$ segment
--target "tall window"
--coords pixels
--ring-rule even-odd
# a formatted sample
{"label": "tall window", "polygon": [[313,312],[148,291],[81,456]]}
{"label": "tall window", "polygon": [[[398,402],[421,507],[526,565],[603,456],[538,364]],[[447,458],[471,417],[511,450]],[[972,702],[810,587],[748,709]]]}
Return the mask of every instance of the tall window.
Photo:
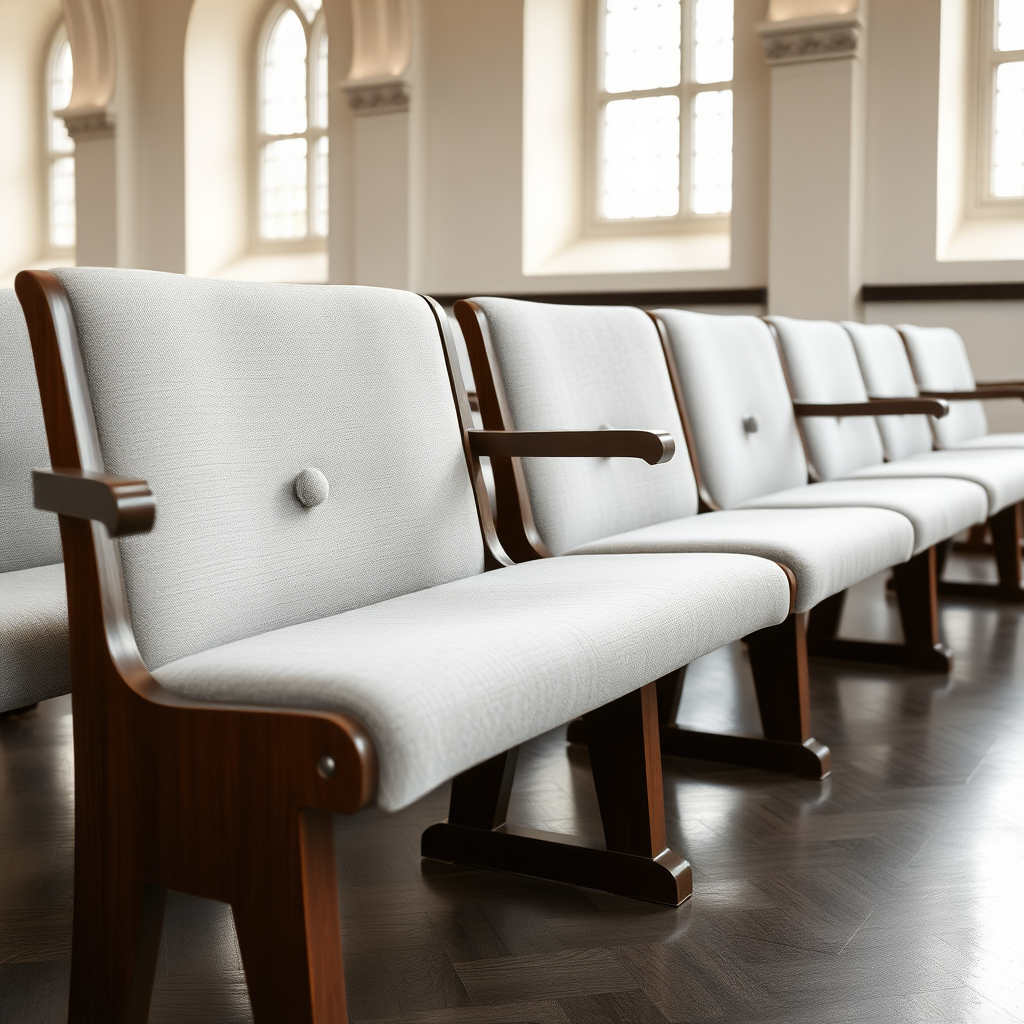
{"label": "tall window", "polygon": [[275,4],[267,18],[259,58],[258,175],[258,234],[261,239],[274,242],[323,238],[328,232],[328,38],[320,0],[292,0]]}
{"label": "tall window", "polygon": [[733,0],[598,0],[598,54],[596,214],[603,221],[693,219],[730,213],[732,201]]}
{"label": "tall window", "polygon": [[70,138],[63,120],[55,113],[66,108],[71,96],[73,77],[73,60],[66,29],[63,23],[57,31],[52,42],[46,67],[47,120],[46,129],[48,165],[48,231],[50,247],[55,250],[67,250],[73,248],[76,242],[75,170],[74,141]]}
{"label": "tall window", "polygon": [[989,18],[982,31],[983,48],[982,61],[982,94],[984,105],[982,121],[986,129],[987,145],[982,147],[987,173],[982,175],[982,199],[1006,200],[1024,198],[1024,0],[990,0]]}

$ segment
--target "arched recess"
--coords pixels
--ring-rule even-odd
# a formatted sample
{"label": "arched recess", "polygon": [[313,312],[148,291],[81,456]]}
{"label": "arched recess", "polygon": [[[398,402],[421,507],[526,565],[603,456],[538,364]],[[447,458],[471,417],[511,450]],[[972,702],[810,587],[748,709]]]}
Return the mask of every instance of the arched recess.
{"label": "arched recess", "polygon": [[350,112],[339,85],[351,63],[351,12],[348,0],[324,0],[329,46],[330,227],[326,257],[321,253],[270,253],[257,251],[252,213],[255,183],[255,70],[259,34],[270,5],[264,0],[194,0],[187,28],[185,47],[185,143],[186,267],[189,274],[264,280],[327,280],[329,263],[332,281],[348,281],[349,208]]}
{"label": "arched recess", "polygon": [[348,79],[352,81],[400,76],[408,68],[411,52],[411,22],[408,0],[352,0],[353,53]]}
{"label": "arched recess", "polygon": [[0,221],[0,285],[9,286],[18,271],[41,260],[47,248],[45,141],[46,120],[45,67],[50,41],[61,17],[60,0],[0,0],[0,94],[3,98],[0,108]]}
{"label": "arched recess", "polygon": [[109,0],[61,0],[64,15],[75,63],[74,85],[68,110],[74,114],[105,110],[113,98],[117,75],[116,70],[117,50],[116,46],[114,14]]}
{"label": "arched recess", "polygon": [[208,277],[223,272],[245,258],[250,248],[252,93],[254,38],[267,0],[195,0],[189,19],[185,43],[185,154],[186,272]]}

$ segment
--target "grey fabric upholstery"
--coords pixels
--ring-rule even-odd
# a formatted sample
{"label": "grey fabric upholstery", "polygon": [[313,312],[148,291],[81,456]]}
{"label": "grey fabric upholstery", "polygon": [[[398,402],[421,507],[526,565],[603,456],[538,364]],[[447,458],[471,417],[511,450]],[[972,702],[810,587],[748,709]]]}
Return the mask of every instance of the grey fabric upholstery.
{"label": "grey fabric upholstery", "polygon": [[29,337],[22,310],[13,290],[0,288],[0,573],[52,564],[61,561],[60,540],[56,517],[36,510],[32,504],[31,469],[49,466],[47,444]]}
{"label": "grey fabric upholstery", "polygon": [[[756,496],[807,483],[807,467],[776,345],[768,326],[757,317],[712,315],[671,309],[658,310],[667,329],[694,438],[703,481],[714,501],[723,509],[731,509]],[[752,432],[744,428],[744,420],[752,415],[758,422],[758,431]]]}
{"label": "grey fabric upholstery", "polygon": [[[795,419],[778,352],[767,325],[756,318],[708,315],[665,310],[661,313],[670,335],[705,481],[717,480],[710,493],[723,507],[762,508],[870,507],[890,509],[907,517],[915,528],[915,554],[986,518],[989,499],[983,487],[965,480],[935,479],[838,480],[807,486],[806,469],[796,473],[797,455],[803,465]],[[745,406],[758,410],[761,431],[744,439],[738,411]],[[765,483],[785,478],[787,471],[794,482],[771,489]],[[779,452],[760,444],[762,434],[777,440]]]}
{"label": "grey fabric upholstery", "polygon": [[[881,439],[873,417],[836,419],[814,418],[804,422],[813,465],[826,480],[910,477],[955,477],[982,485],[987,494],[990,515],[1024,498],[1024,452],[996,451],[966,453],[926,451],[884,464]],[[839,324],[773,317],[798,399],[817,402],[866,400],[867,395],[850,335]],[[848,421],[867,424],[868,430],[855,434],[837,429]],[[837,428],[812,434],[812,426],[818,422]]]}
{"label": "grey fabric upholstery", "polygon": [[[797,610],[804,611],[837,591],[911,556],[914,534],[908,519],[896,513],[879,510],[817,510],[802,512],[721,512],[695,516],[692,472],[677,473],[677,486],[683,485],[685,515],[651,523],[648,508],[639,508],[629,516],[606,468],[602,487],[595,483],[597,474],[579,478],[570,490],[564,477],[569,466],[555,463],[555,473],[541,466],[529,482],[531,503],[561,527],[560,540],[571,535],[568,527],[583,519],[590,539],[558,553],[575,554],[725,551],[760,556],[779,561],[793,569],[797,580]],[[547,306],[510,300],[476,299],[486,314],[505,377],[516,426],[597,425],[603,419],[629,425],[671,422],[682,436],[667,367],[654,324],[637,311],[609,307]],[[607,529],[609,518],[601,514],[613,499],[620,517],[642,524],[616,533]],[[688,457],[681,445],[674,456],[677,463]],[[662,488],[673,482],[664,474],[656,480]],[[606,525],[606,533],[594,535],[598,525]],[[566,408],[573,419],[563,419]]]}
{"label": "grey fabric upholstery", "polygon": [[[146,272],[92,269],[59,272],[71,298],[106,469],[148,478],[158,499],[158,522],[153,532],[120,543],[130,608],[141,652],[159,682],[192,698],[342,711],[368,728],[380,761],[379,805],[398,810],[453,775],[567,719],[608,702],[723,644],[786,618],[789,583],[781,568],[762,558],[705,554],[547,560],[485,573],[479,524],[437,327],[423,297],[383,289],[214,282]],[[301,507],[291,491],[296,473],[315,465],[330,482],[330,499],[312,510]]]}
{"label": "grey fabric upholstery", "polygon": [[70,688],[69,653],[66,594],[63,564],[58,563],[0,573],[0,713],[66,693]]}
{"label": "grey fabric upholstery", "polygon": [[989,515],[993,515],[1008,506],[1024,499],[1024,450],[1001,449],[997,450],[974,450],[969,452],[952,450],[927,452],[894,462],[871,466],[850,474],[844,479],[910,477],[951,477],[973,482],[984,488],[988,497]]}
{"label": "grey fabric upholstery", "polygon": [[648,316],[634,308],[567,306],[492,298],[475,298],[486,314],[516,430],[560,429],[647,428],[666,430],[677,443],[675,458],[655,468],[633,459],[525,459],[524,469],[534,517],[542,540],[557,555],[597,538],[697,512],[696,487],[657,329]]}
{"label": "grey fabric upholstery", "polygon": [[[154,532],[120,541],[133,625],[143,658],[150,668],[234,640],[339,612],[478,573],[484,561],[479,525],[436,326],[426,301],[413,294],[377,289],[209,281],[143,271],[72,269],[55,272],[70,294],[107,471],[148,479],[158,503]],[[331,498],[311,512],[293,496],[293,478],[308,465],[317,467],[330,480]]]}
{"label": "grey fabric upholstery", "polygon": [[[887,325],[844,322],[843,326],[851,337],[868,394],[873,397],[893,398],[918,396],[918,390],[903,340],[896,329]],[[929,416],[903,415],[875,417],[888,458],[894,461],[933,449],[933,439]]]}
{"label": "grey fabric upholstery", "polygon": [[970,526],[984,521],[988,514],[987,492],[980,486],[967,480],[933,477],[908,478],[840,480],[813,484],[761,496],[745,503],[744,508],[788,508],[869,507],[890,509],[904,515],[913,525],[915,531],[914,554],[918,553]]}
{"label": "grey fabric upholstery", "polygon": [[[897,328],[903,336],[918,384],[922,390],[945,391],[971,391],[975,389],[975,381],[963,341],[959,334],[950,328],[920,327],[901,323]],[[983,437],[988,433],[987,419],[981,402],[964,401],[952,403],[949,415],[932,423],[940,447],[949,448],[970,440]]]}
{"label": "grey fabric upholstery", "polygon": [[781,568],[766,560],[728,554],[673,554],[543,559],[476,576],[337,615],[239,641],[165,665],[154,674],[166,687],[194,698],[329,709],[353,715],[368,728],[378,753],[380,769],[379,805],[396,811],[469,766],[617,697],[743,635],[784,620],[789,610],[789,585]]}
{"label": "grey fabric upholstery", "polygon": [[719,551],[756,555],[784,563],[794,572],[797,582],[795,611],[805,612],[826,598],[890,566],[908,560],[914,549],[915,532],[908,518],[882,508],[852,508],[777,509],[724,511],[664,522],[589,543],[569,554]]}
{"label": "grey fabric upholstery", "polygon": [[951,446],[951,450],[993,449],[1007,449],[1024,448],[1024,433],[996,433],[960,441]]}
{"label": "grey fabric upholstery", "polygon": [[[865,402],[868,396],[859,369],[851,338],[839,324],[827,321],[802,320],[772,315],[766,319],[775,327],[786,363],[795,400],[818,403],[847,402]],[[873,417],[809,417],[802,420],[810,461],[823,481],[836,479],[861,468],[883,462],[884,454],[881,436]]]}
{"label": "grey fabric upholstery", "polygon": [[31,469],[50,465],[47,444],[29,337],[20,304],[12,290],[0,291],[0,713],[68,692],[70,686],[66,599],[57,517],[35,510],[32,500]]}

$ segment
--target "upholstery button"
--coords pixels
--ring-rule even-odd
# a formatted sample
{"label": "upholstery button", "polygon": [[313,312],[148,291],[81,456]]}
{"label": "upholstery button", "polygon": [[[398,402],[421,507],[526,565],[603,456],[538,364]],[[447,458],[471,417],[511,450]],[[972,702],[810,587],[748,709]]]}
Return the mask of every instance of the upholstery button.
{"label": "upholstery button", "polygon": [[759,429],[759,423],[756,417],[752,415],[748,415],[743,418],[742,423],[744,429],[748,434],[757,433]]}
{"label": "upholstery button", "polygon": [[302,470],[295,478],[293,488],[294,494],[300,504],[307,508],[313,508],[323,503],[329,495],[329,482],[322,472],[315,468],[309,467]]}

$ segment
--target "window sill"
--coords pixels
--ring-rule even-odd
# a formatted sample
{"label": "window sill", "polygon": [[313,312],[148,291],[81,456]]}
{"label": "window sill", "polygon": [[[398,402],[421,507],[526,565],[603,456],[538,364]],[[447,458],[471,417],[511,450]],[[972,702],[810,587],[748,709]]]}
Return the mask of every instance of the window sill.
{"label": "window sill", "polygon": [[328,283],[328,257],[325,251],[305,252],[265,253],[249,255],[229,265],[211,276],[222,279],[267,282],[298,283]]}
{"label": "window sill", "polygon": [[578,238],[556,253],[523,268],[524,276],[676,271],[725,270],[731,266],[731,237],[727,231],[703,234],[655,235],[594,238]]}
{"label": "window sill", "polygon": [[961,222],[946,243],[937,253],[937,262],[962,262],[1020,260],[1024,259],[1024,215],[1009,217],[968,219]]}

